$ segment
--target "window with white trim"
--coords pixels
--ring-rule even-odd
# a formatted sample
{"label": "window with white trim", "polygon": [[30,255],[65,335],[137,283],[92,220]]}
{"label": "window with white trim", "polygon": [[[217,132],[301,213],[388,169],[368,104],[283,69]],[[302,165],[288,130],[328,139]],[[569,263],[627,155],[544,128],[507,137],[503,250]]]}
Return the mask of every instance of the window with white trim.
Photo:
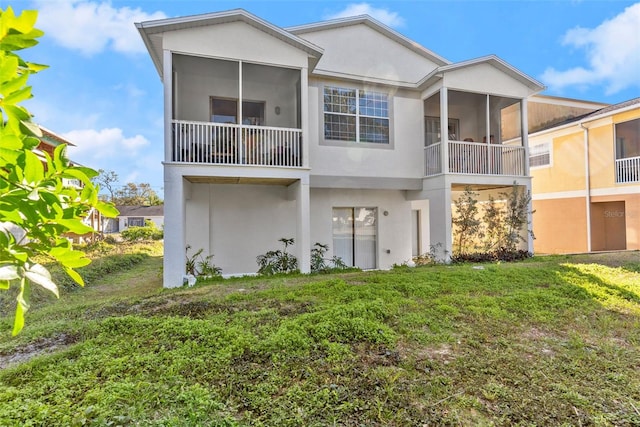
{"label": "window with white trim", "polygon": [[385,93],[359,89],[324,86],[324,140],[346,141],[366,143],[389,144],[389,95]]}
{"label": "window with white trim", "polygon": [[142,217],[129,217],[128,220],[128,227],[141,227],[145,226],[145,219]]}
{"label": "window with white trim", "polygon": [[547,142],[539,145],[530,146],[529,153],[529,163],[530,167],[536,167],[551,166],[551,142]]}

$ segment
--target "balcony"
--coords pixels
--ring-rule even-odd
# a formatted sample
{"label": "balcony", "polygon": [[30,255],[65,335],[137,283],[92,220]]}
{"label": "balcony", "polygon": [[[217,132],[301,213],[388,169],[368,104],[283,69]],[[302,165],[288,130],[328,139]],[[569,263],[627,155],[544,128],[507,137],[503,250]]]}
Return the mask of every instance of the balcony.
{"label": "balcony", "polygon": [[220,165],[246,165],[284,167],[302,167],[302,131],[298,129],[248,125],[227,124],[179,120],[172,120],[172,161],[178,163]]}
{"label": "balcony", "polygon": [[616,183],[631,183],[640,182],[640,156],[634,157],[620,159],[616,159],[615,163],[616,165]]}
{"label": "balcony", "polygon": [[503,176],[526,176],[525,161],[525,147],[473,142],[453,141],[449,140],[447,144],[448,150],[448,167],[443,169],[441,158],[442,143],[440,142],[425,147],[425,176],[432,176],[444,173]]}

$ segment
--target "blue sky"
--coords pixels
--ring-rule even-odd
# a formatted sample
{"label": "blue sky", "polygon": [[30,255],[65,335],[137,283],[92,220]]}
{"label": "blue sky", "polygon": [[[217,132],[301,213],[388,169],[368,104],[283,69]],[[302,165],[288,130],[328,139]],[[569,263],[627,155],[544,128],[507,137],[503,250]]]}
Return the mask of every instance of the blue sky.
{"label": "blue sky", "polygon": [[276,25],[283,27],[310,23],[332,18],[366,13],[450,61],[456,62],[494,54],[547,86],[543,94],[611,103],[616,103],[640,96],[640,2],[616,0],[602,1],[585,0],[541,1],[464,1],[460,0],[360,2],[299,0],[295,1],[182,1],[54,0],[0,0],[0,7],[12,6],[16,12],[28,9],[40,10],[38,27],[46,32],[38,46],[23,52],[25,59],[51,66],[31,79],[35,97],[25,104],[41,125],[66,137],[77,145],[69,151],[73,159],[89,167],[116,171],[122,184],[148,182],[161,194],[163,185],[162,168],[162,85],[133,22],[243,8]]}

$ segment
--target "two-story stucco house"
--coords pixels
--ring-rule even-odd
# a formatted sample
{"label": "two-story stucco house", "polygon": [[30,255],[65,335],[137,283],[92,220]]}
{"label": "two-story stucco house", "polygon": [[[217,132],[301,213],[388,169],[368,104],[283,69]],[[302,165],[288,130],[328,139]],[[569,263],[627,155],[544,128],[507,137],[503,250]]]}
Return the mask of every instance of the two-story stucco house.
{"label": "two-story stucco house", "polygon": [[530,161],[533,183],[534,227],[536,236],[535,251],[543,253],[560,253],[634,249],[640,251],[640,97],[618,104],[604,107],[548,128],[539,130],[530,135]]}
{"label": "two-story stucco house", "polygon": [[257,271],[256,256],[279,247],[278,238],[295,238],[293,250],[304,273],[310,270],[310,249],[315,242],[330,245],[330,255],[340,256],[347,264],[367,269],[384,269],[411,260],[413,254],[428,252],[431,245],[437,245],[442,259],[452,250],[451,201],[468,184],[479,192],[501,191],[514,183],[530,189],[527,140],[527,98],[543,89],[542,85],[499,58],[492,55],[455,64],[367,16],[335,20],[283,29],[241,9],[223,12],[136,23],[164,86],[164,125],[165,233],[164,286],[182,285],[186,245],[215,255],[214,262],[227,274],[248,274]]}

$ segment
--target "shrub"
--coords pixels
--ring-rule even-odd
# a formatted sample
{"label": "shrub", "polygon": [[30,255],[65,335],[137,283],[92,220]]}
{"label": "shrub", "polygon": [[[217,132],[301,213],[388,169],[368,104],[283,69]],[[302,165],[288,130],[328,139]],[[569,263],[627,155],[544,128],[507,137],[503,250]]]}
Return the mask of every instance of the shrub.
{"label": "shrub", "polygon": [[[438,243],[434,245],[430,245],[430,248],[429,252],[421,254],[417,256],[413,257],[412,261],[418,266],[423,265],[427,265],[438,264],[442,262],[438,257],[438,251],[442,248],[442,243]],[[448,251],[444,251],[445,257]]]}
{"label": "shrub", "polygon": [[298,271],[298,262],[296,257],[288,253],[287,250],[288,246],[294,244],[294,238],[282,238],[278,240],[283,243],[284,249],[282,250],[269,251],[263,255],[259,255],[256,259],[259,266],[258,274],[271,275],[281,273],[292,273]]}
{"label": "shrub", "polygon": [[187,252],[185,269],[187,274],[190,274],[197,277],[211,277],[220,276],[222,269],[214,265],[212,261],[214,255],[212,254],[206,256],[202,256],[203,250],[202,248],[196,251],[193,255],[189,256],[188,253],[191,248],[189,244],[186,248],[186,252]]}
{"label": "shrub", "polygon": [[487,262],[502,261],[506,262],[522,260],[533,256],[532,253],[525,250],[508,249],[503,247],[497,250],[488,252],[469,253],[461,254],[454,254],[451,259],[451,263],[476,262]]}
{"label": "shrub", "polygon": [[157,228],[157,226],[151,220],[145,221],[145,226],[141,227],[130,227],[120,233],[123,240],[131,242],[145,240],[161,240],[163,237],[163,230]]}
{"label": "shrub", "polygon": [[340,257],[334,255],[331,259],[324,258],[325,254],[328,250],[330,246],[316,242],[311,250],[311,272],[316,273],[328,273],[335,270],[341,270],[349,268]]}

